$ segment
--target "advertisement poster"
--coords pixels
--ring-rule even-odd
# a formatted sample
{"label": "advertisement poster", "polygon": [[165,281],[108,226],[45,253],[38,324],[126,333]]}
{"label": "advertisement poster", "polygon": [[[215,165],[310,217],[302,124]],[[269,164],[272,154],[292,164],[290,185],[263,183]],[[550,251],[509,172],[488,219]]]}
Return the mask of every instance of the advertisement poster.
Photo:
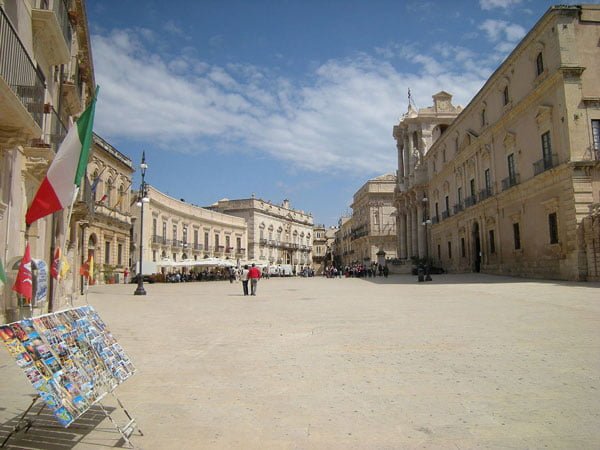
{"label": "advertisement poster", "polygon": [[43,303],[47,301],[48,287],[48,267],[46,262],[42,260],[35,259],[34,261],[37,269],[36,284],[36,290],[34,294],[33,302],[33,306],[38,306]]}
{"label": "advertisement poster", "polygon": [[117,342],[97,313],[90,305],[32,318],[0,326],[0,338],[5,344],[8,350],[47,406],[62,426],[67,427],[97,401],[135,373],[135,368],[123,349]]}

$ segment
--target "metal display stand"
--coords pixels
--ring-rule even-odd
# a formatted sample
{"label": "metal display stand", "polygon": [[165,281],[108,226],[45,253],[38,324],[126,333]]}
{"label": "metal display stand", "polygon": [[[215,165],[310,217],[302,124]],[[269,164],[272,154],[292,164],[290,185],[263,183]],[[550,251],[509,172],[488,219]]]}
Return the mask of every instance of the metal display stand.
{"label": "metal display stand", "polygon": [[[121,409],[128,419],[128,421],[124,426],[119,425],[103,405],[100,400],[96,401],[93,405],[98,405],[105,416],[111,423],[119,433],[130,448],[134,449],[135,447],[130,439],[131,435],[137,430],[140,436],[144,436],[143,432],[137,426],[136,420],[131,416],[117,396],[112,391],[111,394],[115,399]],[[34,424],[35,418],[28,418],[27,416],[40,398],[40,396],[36,395],[29,406],[18,419],[17,423],[6,437],[0,446],[0,448],[4,448],[13,435],[24,429],[26,434]],[[46,406],[44,403],[35,416],[39,416]],[[62,427],[54,427],[44,426],[44,428],[50,428],[65,429]]]}

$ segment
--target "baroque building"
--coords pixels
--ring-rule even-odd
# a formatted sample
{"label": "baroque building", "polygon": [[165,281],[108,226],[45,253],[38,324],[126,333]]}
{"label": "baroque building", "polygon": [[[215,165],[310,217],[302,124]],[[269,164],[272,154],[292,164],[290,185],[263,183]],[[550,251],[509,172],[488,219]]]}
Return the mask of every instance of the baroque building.
{"label": "baroque building", "polygon": [[[19,307],[16,295],[11,291],[19,261],[22,257],[26,239],[25,213],[68,129],[92,98],[95,84],[84,0],[3,0],[0,5],[0,258],[7,272],[8,281],[0,290],[0,322],[16,319]],[[68,211],[64,210],[34,222],[27,232],[32,258],[49,262],[56,246],[64,249],[73,268],[68,279],[69,291],[76,281],[78,247],[75,218],[68,223]],[[59,308],[66,299],[57,297],[53,279],[49,279],[47,302],[40,306],[40,312]]]}
{"label": "baroque building", "polygon": [[111,283],[124,282],[124,272],[130,265],[131,197],[132,178],[134,170],[131,160],[95,133],[87,168],[88,180],[85,185],[84,192],[73,213],[76,218],[80,215],[81,264],[92,255],[94,259],[96,283]]}
{"label": "baroque building", "polygon": [[352,211],[352,224],[350,236],[352,256],[352,261],[363,264],[378,263],[384,263],[386,258],[396,258],[397,254],[396,219],[396,210],[394,202],[394,193],[397,181],[396,176],[391,174],[386,174],[367,181],[353,196]]}
{"label": "baroque building", "polygon": [[289,200],[284,200],[280,206],[253,196],[252,198],[235,200],[223,199],[212,205],[210,209],[242,218],[248,223],[248,258],[265,264],[274,265],[283,264],[292,265],[297,274],[304,267],[312,267],[313,229],[313,218],[311,214],[291,208]]}
{"label": "baroque building", "polygon": [[353,244],[352,237],[352,229],[353,223],[352,216],[344,216],[339,219],[338,227],[335,236],[335,253],[334,258],[336,266],[339,268],[352,264],[355,260],[355,252],[352,245]]}
{"label": "baroque building", "polygon": [[437,139],[423,158],[428,176],[428,214],[432,221],[430,251],[436,262],[449,271],[484,271],[488,273],[575,280],[585,280],[590,272],[588,261],[593,261],[588,252],[593,250],[586,241],[582,223],[590,214],[590,208],[600,200],[600,60],[598,49],[600,30],[600,5],[552,6],[491,76],[469,104]]}
{"label": "baroque building", "polygon": [[[151,186],[147,186],[147,197],[150,201],[144,205],[143,244],[142,252],[144,272],[153,271],[156,264],[166,260],[177,262],[188,260],[198,260],[213,257],[236,260],[246,260],[248,236],[246,221],[242,218],[199,207],[171,197]],[[132,207],[133,225],[132,246],[133,250],[131,256],[133,270],[139,260],[140,224],[140,207]]]}
{"label": "baroque building", "polygon": [[312,251],[313,267],[316,274],[323,274],[326,267],[332,265],[334,262],[334,245],[337,228],[335,227],[327,227],[324,225],[315,225],[313,229],[313,247]]}
{"label": "baroque building", "polygon": [[398,160],[397,185],[395,191],[395,202],[397,213],[398,247],[398,259],[409,261],[413,258],[424,258],[428,256],[426,243],[428,174],[424,160],[431,146],[445,131],[462,110],[461,106],[453,106],[452,101],[452,94],[442,91],[433,96],[433,106],[416,110],[409,101],[408,111],[393,128],[393,136],[396,141]]}

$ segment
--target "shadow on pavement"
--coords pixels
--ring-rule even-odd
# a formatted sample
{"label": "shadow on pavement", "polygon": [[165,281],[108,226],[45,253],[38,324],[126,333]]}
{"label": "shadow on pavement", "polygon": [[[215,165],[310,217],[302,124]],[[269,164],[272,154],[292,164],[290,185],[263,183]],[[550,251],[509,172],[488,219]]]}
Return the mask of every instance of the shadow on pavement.
{"label": "shadow on pavement", "polygon": [[[119,432],[113,427],[97,429],[98,425],[107,418],[98,405],[93,406],[80,417],[68,428],[61,427],[51,412],[40,404],[35,406],[25,418],[19,431],[12,435],[3,448],[12,449],[23,449],[58,450],[72,449],[82,441],[92,431],[99,432],[104,431],[111,434],[106,441],[106,445],[96,443],[96,446],[115,447],[114,442],[119,441],[117,446],[121,446],[125,442],[119,439]],[[0,424],[0,445],[18,423],[22,412],[16,415],[5,423]],[[103,406],[110,415],[116,408]],[[32,425],[27,427],[26,420]]]}

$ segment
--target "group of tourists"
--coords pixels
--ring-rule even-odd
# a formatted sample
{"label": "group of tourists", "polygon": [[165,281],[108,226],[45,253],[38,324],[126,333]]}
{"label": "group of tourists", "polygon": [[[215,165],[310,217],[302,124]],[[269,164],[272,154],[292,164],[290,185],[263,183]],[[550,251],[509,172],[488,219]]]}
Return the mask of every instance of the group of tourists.
{"label": "group of tourists", "polygon": [[328,278],[335,278],[344,276],[347,278],[351,277],[364,278],[369,278],[379,276],[385,277],[387,278],[389,274],[389,270],[387,265],[378,264],[377,262],[370,265],[360,264],[356,264],[346,265],[343,269],[332,265],[325,268],[324,275]]}

